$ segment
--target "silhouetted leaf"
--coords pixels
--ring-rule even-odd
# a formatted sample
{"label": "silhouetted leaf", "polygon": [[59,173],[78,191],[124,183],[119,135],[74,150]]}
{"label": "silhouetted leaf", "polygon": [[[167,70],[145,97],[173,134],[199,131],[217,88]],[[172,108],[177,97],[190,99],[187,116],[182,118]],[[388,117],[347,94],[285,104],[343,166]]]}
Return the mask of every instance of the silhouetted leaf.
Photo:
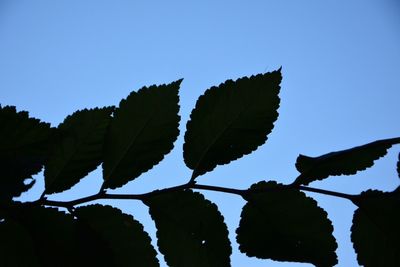
{"label": "silhouetted leaf", "polygon": [[280,82],[282,77],[280,69],[271,73],[261,74],[254,76],[241,78],[235,81],[229,80],[217,87],[211,87],[199,98],[187,124],[187,130],[185,134],[184,153],[184,159],[187,166],[193,170],[192,179],[214,169],[218,165],[226,164],[243,156],[250,153],[266,142],[267,136],[273,129],[273,124],[278,116]]}
{"label": "silhouetted leaf", "polygon": [[132,180],[150,169],[161,161],[166,154],[170,152],[179,133],[179,101],[178,92],[180,84],[182,80],[165,85],[145,87],[136,92],[132,92],[126,99],[121,101],[119,106],[114,113],[114,118],[111,120],[109,130],[105,142],[105,156],[103,166],[104,187],[113,189],[121,186]]}
{"label": "silhouetted leaf", "polygon": [[[3,223],[0,223],[0,235],[1,239],[0,246],[0,266],[63,266],[67,267],[76,266],[99,266],[103,267],[116,266],[127,266],[116,264],[131,256],[130,254],[115,261],[113,256],[110,252],[112,249],[99,233],[95,231],[82,220],[76,220],[69,214],[48,208],[30,206],[20,207],[16,207],[8,210]],[[117,233],[120,229],[118,227],[107,229],[112,233]],[[105,221],[114,219],[119,218],[110,216]],[[124,247],[122,243],[118,248]],[[144,266],[154,266],[150,264]]]}
{"label": "silhouetted leaf", "polygon": [[76,248],[79,252],[81,256],[79,262],[80,266],[89,266],[104,267],[117,266],[114,258],[114,254],[110,253],[111,249],[108,243],[104,240],[102,236],[98,234],[95,230],[91,228],[89,224],[84,221],[80,220],[75,220],[76,228],[76,232],[78,244],[77,243]]}
{"label": "silhouetted leaf", "polygon": [[396,191],[391,193],[383,192],[375,190],[368,190],[360,195],[354,202],[358,207],[354,214],[353,221],[353,225],[351,229],[351,238],[357,255],[357,259],[360,265],[367,267],[373,267],[377,266],[384,267],[400,266],[400,192]]}
{"label": "silhouetted leaf", "polygon": [[[14,209],[12,214],[5,219],[5,223],[9,224],[4,231],[11,231],[5,235],[10,239],[14,236],[15,240],[11,247],[6,250],[11,254],[6,257],[23,257],[26,252],[32,259],[33,264],[36,259],[39,266],[63,266],[68,267],[76,265],[78,256],[76,252],[76,238],[73,217],[57,210],[52,208],[35,207],[31,207],[23,207],[18,209]],[[10,263],[10,266],[20,266],[22,265],[14,265]],[[28,264],[23,266],[31,266]]]}
{"label": "silhouetted leaf", "polygon": [[194,267],[219,267],[230,266],[230,255],[232,251],[228,237],[228,232],[222,216],[219,212],[216,205],[207,200],[199,193],[195,193],[191,191],[183,191],[179,192],[161,194],[150,198],[144,202],[150,207],[150,214],[156,225],[159,251],[165,255],[165,259],[168,265],[172,267],[185,267],[189,266]]}
{"label": "silhouetted leaf", "polygon": [[123,213],[118,209],[110,206],[94,205],[77,208],[74,214],[76,215],[79,221],[84,221],[93,231],[97,233],[106,244],[109,250],[109,254],[113,257],[114,263],[112,266],[124,267],[139,266],[144,266],[148,267],[155,266],[159,266],[155,251],[151,244],[151,240],[147,233],[143,230],[143,226],[131,216]]}
{"label": "silhouetted leaf", "polygon": [[335,239],[332,234],[333,230],[331,223],[327,217],[327,213],[322,208],[318,207],[317,202],[300,191],[286,187],[271,181],[269,182],[260,182],[251,186],[250,190],[254,190],[247,198],[248,202],[243,208],[241,216],[240,224],[236,232],[240,251],[249,256],[280,261],[302,262],[311,263],[317,266],[334,266],[337,262],[337,257],[335,253],[337,246]]}
{"label": "silhouetted leaf", "polygon": [[397,172],[400,179],[400,154],[399,152],[398,158],[397,167]]}
{"label": "silhouetted leaf", "polygon": [[346,175],[350,175],[354,174],[358,171],[362,171],[369,167],[373,166],[375,160],[386,155],[387,151],[392,145],[400,143],[400,138],[393,138],[391,139],[380,140],[360,146],[345,150],[330,153],[317,157],[310,157],[301,155],[297,158],[296,167],[301,174],[294,183],[297,185],[302,184],[306,185],[313,181],[325,179],[329,176]]}
{"label": "silhouetted leaf", "polygon": [[23,192],[32,187],[34,181],[24,181],[30,179],[32,175],[37,174],[41,169],[48,155],[49,147],[49,141],[53,131],[48,123],[44,123],[37,119],[29,117],[28,112],[17,112],[15,107],[10,106],[0,107],[0,167],[1,171],[0,188],[0,200],[9,200],[13,197],[19,196]]}
{"label": "silhouetted leaf", "polygon": [[40,266],[36,255],[33,243],[28,231],[22,226],[18,222],[11,220],[7,220],[0,224],[0,235],[1,239],[0,246],[0,256],[1,266],[6,267],[21,267],[23,266],[38,267]]}
{"label": "silhouetted leaf", "polygon": [[74,113],[66,118],[58,127],[60,133],[60,137],[55,145],[54,152],[52,156],[46,165],[44,174],[45,178],[46,193],[52,193],[61,192],[70,188],[77,183],[91,171],[93,171],[102,162],[104,137],[113,109],[112,107],[101,108],[97,108],[89,110],[85,109]]}

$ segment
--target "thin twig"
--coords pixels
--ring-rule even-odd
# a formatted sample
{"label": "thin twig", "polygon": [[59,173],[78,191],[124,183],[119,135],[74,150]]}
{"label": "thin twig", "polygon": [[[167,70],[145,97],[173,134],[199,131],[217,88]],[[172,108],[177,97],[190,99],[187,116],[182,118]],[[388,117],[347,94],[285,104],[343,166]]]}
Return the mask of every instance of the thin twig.
{"label": "thin twig", "polygon": [[[243,189],[238,189],[207,185],[197,184],[189,182],[185,184],[163,189],[151,191],[151,192],[140,194],[108,194],[103,191],[96,194],[81,198],[69,201],[59,201],[49,200],[45,198],[41,198],[33,203],[38,205],[51,206],[64,207],[69,209],[74,207],[74,206],[93,201],[103,199],[133,200],[139,200],[143,201],[151,197],[162,194],[180,191],[182,190],[193,189],[205,190],[219,192],[228,193],[238,195],[244,197],[249,194],[249,190]],[[338,192],[304,186],[295,186],[289,185],[284,188],[292,188],[304,191],[312,192],[331,196],[343,198],[352,201],[356,198],[356,195],[352,195]]]}
{"label": "thin twig", "polygon": [[212,191],[222,192],[227,193],[234,194],[242,196],[248,191],[246,190],[237,189],[221,187],[217,186],[206,185],[196,184],[195,184],[190,187],[190,188],[195,189],[207,190]]}
{"label": "thin twig", "polygon": [[316,188],[309,187],[307,186],[302,186],[300,185],[295,187],[299,189],[299,190],[311,192],[337,197],[347,199],[351,201],[352,201],[355,199],[356,195],[352,195],[339,192],[332,191]]}

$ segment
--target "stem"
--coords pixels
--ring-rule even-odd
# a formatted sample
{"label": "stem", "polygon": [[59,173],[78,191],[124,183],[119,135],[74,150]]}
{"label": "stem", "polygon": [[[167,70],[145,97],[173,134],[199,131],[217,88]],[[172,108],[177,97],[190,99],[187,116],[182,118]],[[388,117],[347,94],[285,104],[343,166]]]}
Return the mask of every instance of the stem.
{"label": "stem", "polygon": [[215,186],[196,184],[195,184],[190,187],[190,188],[195,189],[199,189],[213,191],[222,192],[227,193],[234,194],[242,196],[245,194],[246,194],[247,190],[245,190],[229,188]]}
{"label": "stem", "polygon": [[139,200],[143,200],[149,197],[164,193],[187,189],[190,187],[186,184],[178,186],[157,190],[142,194],[108,194],[103,191],[93,195],[85,197],[70,201],[56,201],[48,200],[44,199],[44,200],[39,199],[37,202],[38,204],[52,206],[64,207],[68,208],[77,205],[97,200],[102,199],[116,199],[123,200],[121,199]]}
{"label": "stem", "polygon": [[41,200],[44,200],[46,197],[46,191],[43,191],[43,192],[40,197]]}
{"label": "stem", "polygon": [[[46,198],[42,198],[32,203],[40,205],[51,206],[63,207],[71,210],[74,206],[93,201],[101,199],[135,200],[139,200],[143,201],[146,199],[160,194],[190,189],[197,189],[204,190],[227,193],[238,195],[243,197],[250,192],[248,190],[238,189],[215,186],[198,184],[190,182],[189,183],[172,187],[159,190],[155,190],[147,193],[139,194],[108,194],[103,191],[93,195],[77,199],[70,201],[59,201],[47,200]],[[296,186],[288,185],[288,188],[292,188],[304,191],[312,192],[331,196],[343,198],[352,201],[356,198],[356,195],[352,195],[338,192],[315,188],[300,185]]]}
{"label": "stem", "polygon": [[332,191],[316,188],[309,187],[307,186],[303,186],[299,185],[299,186],[294,187],[299,189],[299,190],[311,192],[327,195],[342,198],[347,199],[351,201],[352,201],[355,199],[356,195],[352,195],[338,192]]}

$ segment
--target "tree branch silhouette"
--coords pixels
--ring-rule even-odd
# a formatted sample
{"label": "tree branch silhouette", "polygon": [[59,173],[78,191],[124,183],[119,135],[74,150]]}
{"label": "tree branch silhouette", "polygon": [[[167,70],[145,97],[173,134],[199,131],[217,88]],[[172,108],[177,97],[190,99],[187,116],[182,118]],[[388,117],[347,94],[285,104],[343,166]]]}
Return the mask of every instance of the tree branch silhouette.
{"label": "tree branch silhouette", "polygon": [[[111,194],[104,191],[85,197],[69,201],[60,201],[50,200],[45,197],[29,203],[33,204],[47,206],[70,208],[82,204],[102,199],[131,200],[137,200],[144,201],[150,197],[162,194],[184,190],[193,189],[204,190],[238,195],[244,197],[252,192],[261,193],[261,192],[268,193],[268,190],[262,190],[252,191],[249,189],[239,189],[216,186],[200,184],[188,183],[163,189],[157,189],[146,193],[138,194]],[[323,189],[306,186],[300,186],[286,185],[283,190],[288,189],[295,189],[310,192],[346,199],[352,201],[355,199],[356,195],[347,194]]]}

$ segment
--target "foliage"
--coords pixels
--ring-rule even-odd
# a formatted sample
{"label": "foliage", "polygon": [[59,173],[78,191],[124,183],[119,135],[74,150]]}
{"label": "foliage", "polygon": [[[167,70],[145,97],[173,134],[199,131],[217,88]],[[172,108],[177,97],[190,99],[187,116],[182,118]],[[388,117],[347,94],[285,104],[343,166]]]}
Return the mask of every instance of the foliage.
{"label": "foliage", "polygon": [[[385,155],[390,147],[400,143],[400,138],[381,140],[346,150],[333,152],[317,157],[299,156],[295,165],[300,175],[290,184],[285,185],[272,181],[261,181],[244,190],[197,184],[196,178],[220,165],[227,164],[253,152],[266,141],[278,117],[280,83],[282,78],[280,70],[227,82],[215,87],[211,87],[199,98],[187,124],[184,140],[184,162],[193,172],[187,183],[142,194],[111,195],[105,190],[121,187],[157,165],[172,148],[179,134],[179,94],[180,80],[165,85],[144,87],[120,102],[119,106],[80,110],[69,116],[56,128],[29,116],[25,111],[17,112],[15,107],[0,107],[0,161],[2,172],[0,183],[0,256],[2,266],[159,266],[156,250],[140,222],[114,207],[97,204],[85,206],[81,204],[101,199],[138,199],[149,207],[149,212],[156,225],[158,250],[163,254],[168,265],[177,267],[192,266],[230,266],[231,245],[224,219],[217,206],[205,198],[198,190],[210,190],[235,194],[246,200],[236,232],[240,251],[251,257],[281,261],[310,263],[316,266],[333,266],[338,263],[336,253],[337,246],[332,225],[325,212],[315,200],[305,195],[304,190],[347,199],[356,205],[351,236],[359,263],[365,266],[400,266],[399,226],[400,222],[400,191],[384,192],[370,190],[357,195],[352,195],[309,187],[309,183],[336,175],[351,175],[372,166],[374,161]],[[48,195],[69,189],[102,163],[104,183],[97,194],[69,201],[48,200]],[[34,182],[32,175],[36,174],[44,167],[45,191],[37,201],[21,203],[13,199],[31,188]],[[396,168],[400,176],[400,158]]]}

